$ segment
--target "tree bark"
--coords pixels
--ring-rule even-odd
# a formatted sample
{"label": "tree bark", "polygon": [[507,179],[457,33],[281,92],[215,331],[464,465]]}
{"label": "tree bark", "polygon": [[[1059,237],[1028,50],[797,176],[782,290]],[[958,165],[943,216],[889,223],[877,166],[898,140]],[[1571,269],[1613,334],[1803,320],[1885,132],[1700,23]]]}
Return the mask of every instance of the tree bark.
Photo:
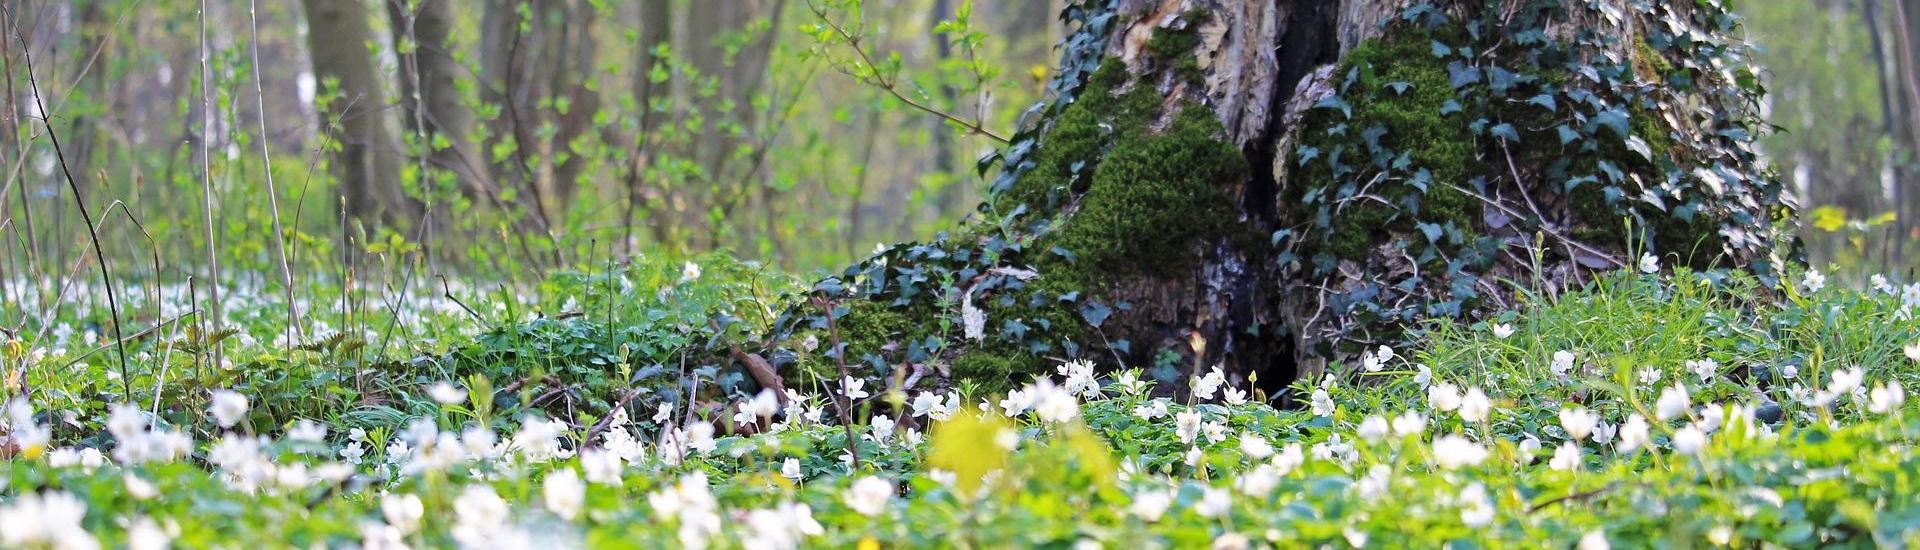
{"label": "tree bark", "polygon": [[372,37],[366,5],[358,0],[302,0],[309,27],[308,44],[315,75],[322,81],[336,81],[339,94],[322,109],[322,120],[338,126],[332,138],[337,147],[329,154],[329,163],[340,195],[344,198],[347,221],[365,225],[369,230],[381,226],[400,228],[409,225],[417,215],[416,208],[400,186],[401,153],[395,127],[389,118],[381,77],[375,70],[373,57],[364,44]]}

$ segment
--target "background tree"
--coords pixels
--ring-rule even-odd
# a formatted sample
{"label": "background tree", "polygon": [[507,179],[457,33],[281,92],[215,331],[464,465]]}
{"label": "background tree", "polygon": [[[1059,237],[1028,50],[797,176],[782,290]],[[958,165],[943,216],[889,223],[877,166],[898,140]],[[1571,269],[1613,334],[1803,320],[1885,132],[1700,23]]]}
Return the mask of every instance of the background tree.
{"label": "background tree", "polygon": [[408,133],[423,132],[429,144],[428,158],[431,166],[457,174],[461,187],[471,198],[480,199],[496,195],[498,191],[481,168],[479,153],[468,139],[473,132],[474,115],[465,101],[459,85],[465,70],[453,56],[460,46],[453,41],[452,33],[457,23],[453,0],[391,0],[385,2],[393,43],[397,45],[399,101],[404,110],[402,124]]}
{"label": "background tree", "polygon": [[371,227],[406,227],[418,213],[401,186],[401,147],[389,114],[383,81],[365,44],[373,38],[366,4],[358,0],[302,0],[309,27],[308,46],[315,75],[333,97],[322,111],[322,119],[333,127],[329,166],[335,178],[349,220]]}
{"label": "background tree", "polygon": [[1765,47],[1755,58],[1764,65],[1769,90],[1768,105],[1775,122],[1789,129],[1765,137],[1762,142],[1772,164],[1804,202],[1810,260],[1817,265],[1836,263],[1865,267],[1848,275],[1859,280],[1874,272],[1899,269],[1912,238],[1899,238],[1897,227],[1909,217],[1896,215],[1901,198],[1915,181],[1910,124],[1904,112],[1908,87],[1902,79],[1899,17],[1891,3],[1874,0],[1823,0],[1742,5],[1750,36]]}

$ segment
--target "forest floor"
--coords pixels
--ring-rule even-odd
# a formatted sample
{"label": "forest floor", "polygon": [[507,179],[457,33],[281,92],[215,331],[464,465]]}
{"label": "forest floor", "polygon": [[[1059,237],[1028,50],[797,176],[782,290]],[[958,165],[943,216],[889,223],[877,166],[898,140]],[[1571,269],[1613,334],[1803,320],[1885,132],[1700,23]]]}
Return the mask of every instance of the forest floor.
{"label": "forest floor", "polygon": [[[1740,276],[1619,272],[1566,296],[1522,296],[1529,306],[1473,325],[1433,324],[1410,347],[1376,349],[1340,375],[1296,384],[1301,410],[1275,410],[1215,373],[1188,380],[1193,400],[1169,401],[1135,370],[1073,362],[1011,395],[887,394],[880,376],[713,404],[677,397],[697,386],[740,387],[739,374],[688,359],[705,338],[764,330],[797,280],[717,256],[557,276],[518,291],[434,282],[403,296],[316,286],[289,302],[258,285],[235,285],[222,295],[223,327],[194,322],[204,288],[143,287],[122,299],[127,333],[115,336],[104,312],[35,295],[7,297],[20,311],[43,312],[40,331],[5,343],[5,412],[0,419],[0,548],[660,548],[1117,548],[1473,548],[1908,547],[1920,544],[1920,409],[1904,392],[1920,385],[1920,284],[1844,290],[1812,271],[1774,289]],[[862,400],[860,425],[841,424],[829,404],[843,394]]]}

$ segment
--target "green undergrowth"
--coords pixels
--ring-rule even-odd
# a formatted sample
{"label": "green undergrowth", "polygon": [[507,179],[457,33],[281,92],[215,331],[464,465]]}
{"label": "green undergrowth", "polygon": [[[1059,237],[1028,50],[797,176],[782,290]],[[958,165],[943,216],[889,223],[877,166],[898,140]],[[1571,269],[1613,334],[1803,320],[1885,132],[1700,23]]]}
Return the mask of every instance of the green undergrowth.
{"label": "green undergrowth", "polygon": [[[1224,395],[1230,383],[1191,401],[1156,397],[1137,372],[1072,375],[1067,382],[1023,386],[1035,403],[980,394],[950,394],[936,410],[908,412],[866,407],[875,422],[849,427],[785,415],[765,420],[780,426],[757,435],[695,436],[691,447],[670,447],[679,415],[636,414],[594,438],[577,410],[518,411],[580,424],[578,430],[515,419],[488,432],[484,404],[511,392],[425,376],[469,393],[373,426],[329,416],[302,434],[254,415],[221,429],[202,403],[167,399],[154,429],[189,431],[191,450],[171,458],[131,459],[116,436],[71,437],[111,425],[92,414],[69,416],[56,386],[40,386],[29,409],[6,408],[7,428],[55,426],[55,442],[27,446],[0,466],[0,546],[30,548],[260,545],[506,548],[545,544],[600,548],[762,548],[775,536],[791,547],[1431,548],[1881,548],[1920,545],[1919,403],[1888,392],[1920,385],[1920,286],[1855,290],[1825,286],[1817,273],[1766,292],[1759,280],[1680,270],[1675,274],[1608,273],[1590,286],[1558,296],[1529,296],[1524,306],[1475,326],[1440,322],[1375,368],[1297,384],[1311,404],[1286,411]],[[805,390],[801,408],[821,406],[825,395]],[[6,348],[17,356],[40,348],[22,344]],[[1637,416],[1646,432],[1626,428]],[[254,409],[272,404],[255,393]]]}

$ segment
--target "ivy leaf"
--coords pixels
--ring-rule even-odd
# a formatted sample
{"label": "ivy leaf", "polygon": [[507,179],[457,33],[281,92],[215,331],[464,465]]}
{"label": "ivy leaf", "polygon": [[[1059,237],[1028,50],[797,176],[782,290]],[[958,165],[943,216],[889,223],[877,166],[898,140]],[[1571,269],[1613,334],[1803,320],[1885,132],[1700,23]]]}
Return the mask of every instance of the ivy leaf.
{"label": "ivy leaf", "polygon": [[1479,68],[1468,65],[1461,61],[1455,61],[1449,64],[1448,70],[1452,87],[1459,89],[1478,82],[1482,76]]}
{"label": "ivy leaf", "polygon": [[1626,147],[1631,151],[1638,154],[1647,160],[1651,161],[1654,160],[1653,154],[1649,146],[1644,140],[1637,136],[1629,136],[1625,141]]}
{"label": "ivy leaf", "polygon": [[1517,132],[1517,130],[1511,123],[1503,123],[1493,127],[1490,131],[1493,136],[1501,138],[1506,141],[1511,142],[1516,142],[1520,141],[1520,137]]}
{"label": "ivy leaf", "polygon": [[1553,94],[1549,93],[1543,93],[1528,100],[1528,103],[1541,106],[1549,111],[1557,111],[1557,102]]}
{"label": "ivy leaf", "polygon": [[1386,83],[1385,87],[1394,91],[1396,95],[1404,95],[1408,89],[1413,88],[1413,83],[1402,81],[1398,81],[1394,82]]}
{"label": "ivy leaf", "polygon": [[1518,82],[1519,76],[1512,72],[1498,67],[1493,67],[1488,70],[1489,80],[1489,90],[1497,96],[1505,96],[1510,89]]}
{"label": "ivy leaf", "polygon": [[1058,246],[1055,246],[1049,249],[1050,254],[1051,253],[1059,256],[1071,263],[1076,262],[1076,255],[1064,248]]}
{"label": "ivy leaf", "polygon": [[1305,166],[1311,161],[1319,157],[1321,153],[1317,147],[1302,145],[1297,148],[1299,157],[1298,166]]}
{"label": "ivy leaf", "polygon": [[1624,173],[1616,166],[1612,162],[1605,160],[1601,160],[1597,162],[1598,168],[1607,176],[1607,180],[1611,182],[1620,182],[1624,181],[1625,177]]}
{"label": "ivy leaf", "polygon": [[1594,117],[1592,123],[1596,126],[1611,129],[1623,138],[1631,136],[1629,116],[1624,108],[1616,106],[1610,109],[1603,111]]}
{"label": "ivy leaf", "polygon": [[1566,145],[1571,143],[1580,139],[1580,134],[1568,125],[1561,125],[1556,127],[1562,145]]}
{"label": "ivy leaf", "polygon": [[1314,108],[1327,108],[1336,109],[1342,112],[1345,117],[1350,119],[1352,116],[1352,108],[1346,101],[1337,96],[1330,95],[1315,103]]}
{"label": "ivy leaf", "polygon": [[1721,195],[1725,193],[1725,180],[1717,173],[1711,170],[1704,168],[1696,168],[1693,173],[1699,181],[1708,186],[1714,195]]}
{"label": "ivy leaf", "polygon": [[1441,108],[1439,112],[1440,116],[1463,112],[1463,108],[1459,102],[1450,98]]}
{"label": "ivy leaf", "polygon": [[1429,242],[1437,245],[1441,243],[1441,239],[1443,235],[1443,227],[1435,223],[1419,223],[1416,227],[1425,234]]}
{"label": "ivy leaf", "polygon": [[1370,150],[1378,150],[1381,148],[1380,139],[1385,136],[1388,132],[1387,128],[1382,125],[1374,125],[1362,132],[1362,136],[1363,140]]}
{"label": "ivy leaf", "polygon": [[1432,180],[1431,172],[1427,169],[1421,167],[1408,182],[1409,185],[1414,187],[1423,193],[1427,192]]}
{"label": "ivy leaf", "polygon": [[1483,220],[1489,228],[1496,229],[1505,227],[1512,222],[1511,217],[1502,212],[1497,209],[1486,209],[1483,215]]}
{"label": "ivy leaf", "polygon": [[1436,40],[1432,42],[1432,55],[1437,58],[1444,57],[1451,54],[1454,50],[1452,48]]}
{"label": "ivy leaf", "polygon": [[1090,300],[1082,304],[1080,309],[1080,313],[1090,325],[1096,328],[1100,327],[1105,320],[1111,315],[1112,311],[1109,307],[1096,301]]}
{"label": "ivy leaf", "polygon": [[1004,323],[1003,333],[1008,335],[1014,340],[1019,340],[1024,339],[1029,327],[1017,320],[1009,320]]}
{"label": "ivy leaf", "polygon": [[1647,189],[1642,192],[1642,202],[1653,206],[1657,209],[1664,211],[1668,209],[1664,199],[1658,193],[1651,189]]}
{"label": "ivy leaf", "polygon": [[1283,241],[1289,238],[1293,235],[1293,230],[1289,229],[1281,229],[1274,232],[1271,239],[1271,245],[1278,246]]}

